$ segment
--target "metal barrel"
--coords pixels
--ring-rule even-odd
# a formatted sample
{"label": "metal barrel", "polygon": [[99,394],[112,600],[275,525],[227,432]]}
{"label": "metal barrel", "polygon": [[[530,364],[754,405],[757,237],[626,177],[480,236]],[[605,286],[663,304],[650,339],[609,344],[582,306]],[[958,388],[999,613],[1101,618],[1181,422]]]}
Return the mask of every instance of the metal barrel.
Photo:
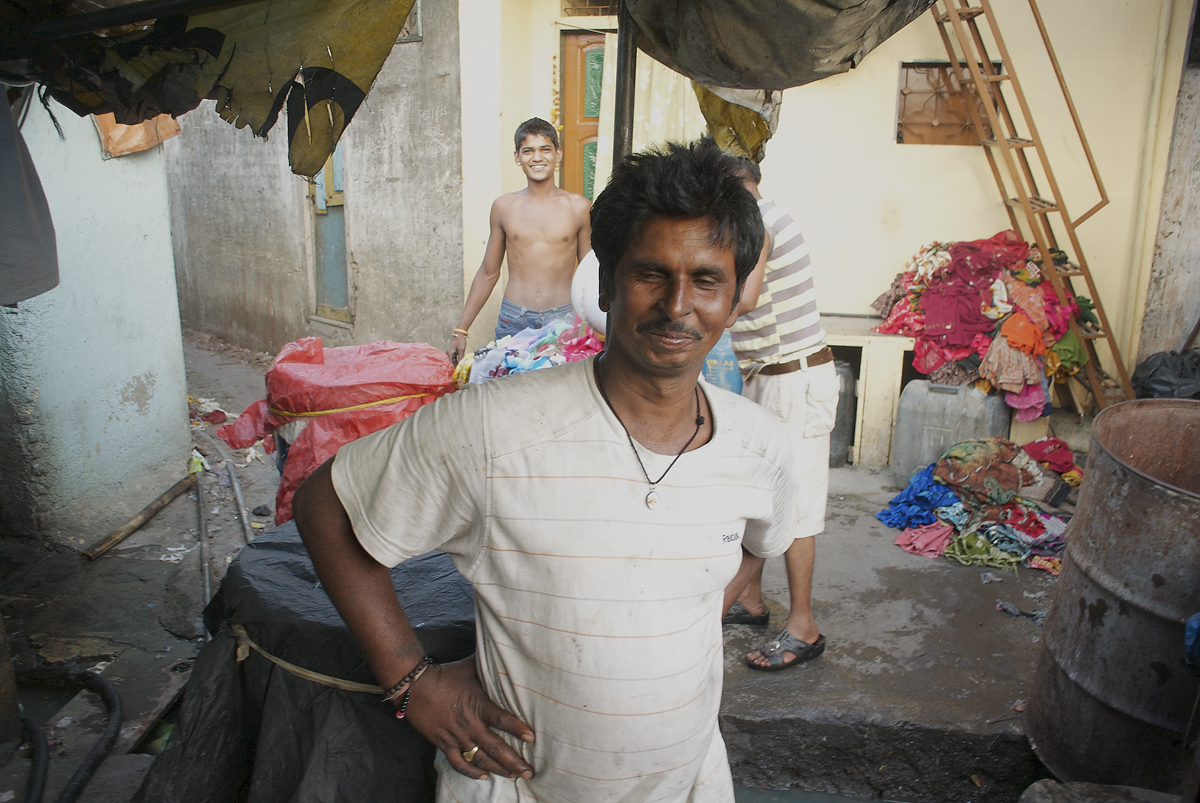
{"label": "metal barrel", "polygon": [[1093,422],[1090,452],[1074,518],[1068,527],[1063,567],[1044,626],[1043,644],[1026,718],[1028,736],[1041,761],[1061,780],[1134,786],[1177,794],[1182,784],[1188,753],[1184,744],[1200,682],[1184,665],[1184,633],[1186,618],[1200,610],[1200,400],[1150,399],[1120,403],[1101,412]]}

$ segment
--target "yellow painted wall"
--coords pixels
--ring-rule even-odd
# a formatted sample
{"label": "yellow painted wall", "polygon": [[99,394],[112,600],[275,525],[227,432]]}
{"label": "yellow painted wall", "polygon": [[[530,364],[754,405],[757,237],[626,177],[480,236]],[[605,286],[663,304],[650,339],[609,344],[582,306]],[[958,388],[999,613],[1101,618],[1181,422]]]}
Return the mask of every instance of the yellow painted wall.
{"label": "yellow painted wall", "polygon": [[[1010,225],[981,148],[969,147],[902,145],[894,143],[900,63],[923,60],[947,60],[933,17],[927,13],[876,49],[852,72],[785,92],[779,130],[768,146],[762,189],[797,217],[812,251],[823,312],[870,313],[869,305],[920,245],[934,239],[962,240],[988,237]],[[1132,354],[1146,284],[1173,114],[1189,20],[1190,0],[1058,0],[1040,3],[1044,18],[1111,202],[1079,229],[1081,243],[1123,351]],[[1011,63],[1024,89],[1071,214],[1079,216],[1099,199],[1025,0],[993,0]]]}
{"label": "yellow painted wall", "polygon": [[[894,143],[900,62],[947,58],[931,16],[927,13],[879,47],[852,72],[785,92],[779,131],[768,146],[762,189],[797,217],[813,254],[823,312],[870,313],[869,305],[919,246],[933,239],[962,240],[988,237],[1010,225],[981,148],[903,145]],[[1134,353],[1147,284],[1192,0],[1042,0],[1041,10],[1112,202],[1080,228],[1080,238],[1123,352]],[[551,119],[562,29],[573,25],[607,27],[609,19],[559,18],[559,0],[500,0],[498,13],[483,0],[461,0],[464,152],[464,280],[468,284],[478,266],[487,232],[487,210],[496,194],[523,188],[524,178],[512,161],[511,133],[522,120],[534,115]],[[993,0],[1015,71],[1024,88],[1072,215],[1079,216],[1098,198],[1025,0]],[[500,298],[497,292],[473,329],[472,345],[486,343]]]}
{"label": "yellow painted wall", "polygon": [[[496,35],[501,26],[501,5],[493,0],[460,0],[460,43],[463,191],[463,249],[464,297],[482,260],[489,232],[488,217],[492,200],[502,192],[502,172],[497,150],[502,140],[502,74],[495,66],[501,62],[501,37]],[[499,293],[495,293],[472,327],[468,345],[472,349],[480,347],[491,340],[499,305]],[[448,322],[445,339],[447,343],[455,322]]]}

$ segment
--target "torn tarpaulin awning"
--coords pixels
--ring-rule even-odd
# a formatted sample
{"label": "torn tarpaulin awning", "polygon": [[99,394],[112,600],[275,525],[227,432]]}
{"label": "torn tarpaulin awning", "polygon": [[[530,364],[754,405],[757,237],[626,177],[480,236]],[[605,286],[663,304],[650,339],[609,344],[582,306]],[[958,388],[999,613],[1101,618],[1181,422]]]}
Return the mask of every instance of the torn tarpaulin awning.
{"label": "torn tarpaulin awning", "polygon": [[[293,172],[310,177],[321,169],[370,87],[396,41],[414,0],[264,0],[218,7],[214,10],[160,17],[150,25],[50,41],[29,41],[26,76],[47,86],[50,95],[79,115],[114,113],[116,122],[131,125],[164,113],[177,116],[196,107],[205,98],[217,100],[216,110],[226,121],[265,137],[286,107],[288,121],[289,159]],[[1,8],[13,0],[0,0]]]}
{"label": "torn tarpaulin awning", "polygon": [[755,0],[625,0],[640,31],[638,46],[656,60],[696,81],[723,87],[760,90],[779,90],[802,85],[852,69],[870,51],[926,11],[934,0],[776,0],[766,3]]}
{"label": "torn tarpaulin awning", "polygon": [[625,0],[639,31],[638,46],[657,61],[692,79],[710,132],[724,151],[761,162],[766,141],[772,136],[777,125],[781,91],[850,70],[870,51],[928,9],[934,0],[778,0],[765,4],[754,0]]}

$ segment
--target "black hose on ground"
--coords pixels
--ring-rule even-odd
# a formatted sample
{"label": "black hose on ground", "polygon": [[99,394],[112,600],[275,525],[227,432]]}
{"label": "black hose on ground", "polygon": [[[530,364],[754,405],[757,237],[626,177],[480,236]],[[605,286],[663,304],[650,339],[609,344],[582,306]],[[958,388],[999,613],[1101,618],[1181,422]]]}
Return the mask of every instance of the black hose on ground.
{"label": "black hose on ground", "polygon": [[45,734],[42,728],[30,718],[22,717],[25,733],[31,744],[32,750],[32,760],[30,774],[26,789],[25,803],[42,803],[48,767],[48,746]]}
{"label": "black hose on ground", "polygon": [[76,667],[37,667],[16,670],[17,680],[35,683],[74,683],[86,686],[103,698],[109,711],[106,727],[92,749],[77,769],[57,799],[57,803],[74,803],[99,765],[106,757],[118,738],[122,724],[123,716],[122,704],[114,686],[100,674]]}

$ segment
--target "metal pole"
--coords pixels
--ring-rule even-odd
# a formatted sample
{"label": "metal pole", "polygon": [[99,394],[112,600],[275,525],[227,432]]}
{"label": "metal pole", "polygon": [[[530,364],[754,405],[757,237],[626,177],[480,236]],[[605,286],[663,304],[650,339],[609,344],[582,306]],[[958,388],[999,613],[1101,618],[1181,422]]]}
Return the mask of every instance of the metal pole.
{"label": "metal pole", "polygon": [[632,152],[632,134],[636,71],[638,30],[627,7],[627,0],[620,0],[618,15],[618,39],[616,77],[615,118],[613,144],[613,168],[622,160]]}

